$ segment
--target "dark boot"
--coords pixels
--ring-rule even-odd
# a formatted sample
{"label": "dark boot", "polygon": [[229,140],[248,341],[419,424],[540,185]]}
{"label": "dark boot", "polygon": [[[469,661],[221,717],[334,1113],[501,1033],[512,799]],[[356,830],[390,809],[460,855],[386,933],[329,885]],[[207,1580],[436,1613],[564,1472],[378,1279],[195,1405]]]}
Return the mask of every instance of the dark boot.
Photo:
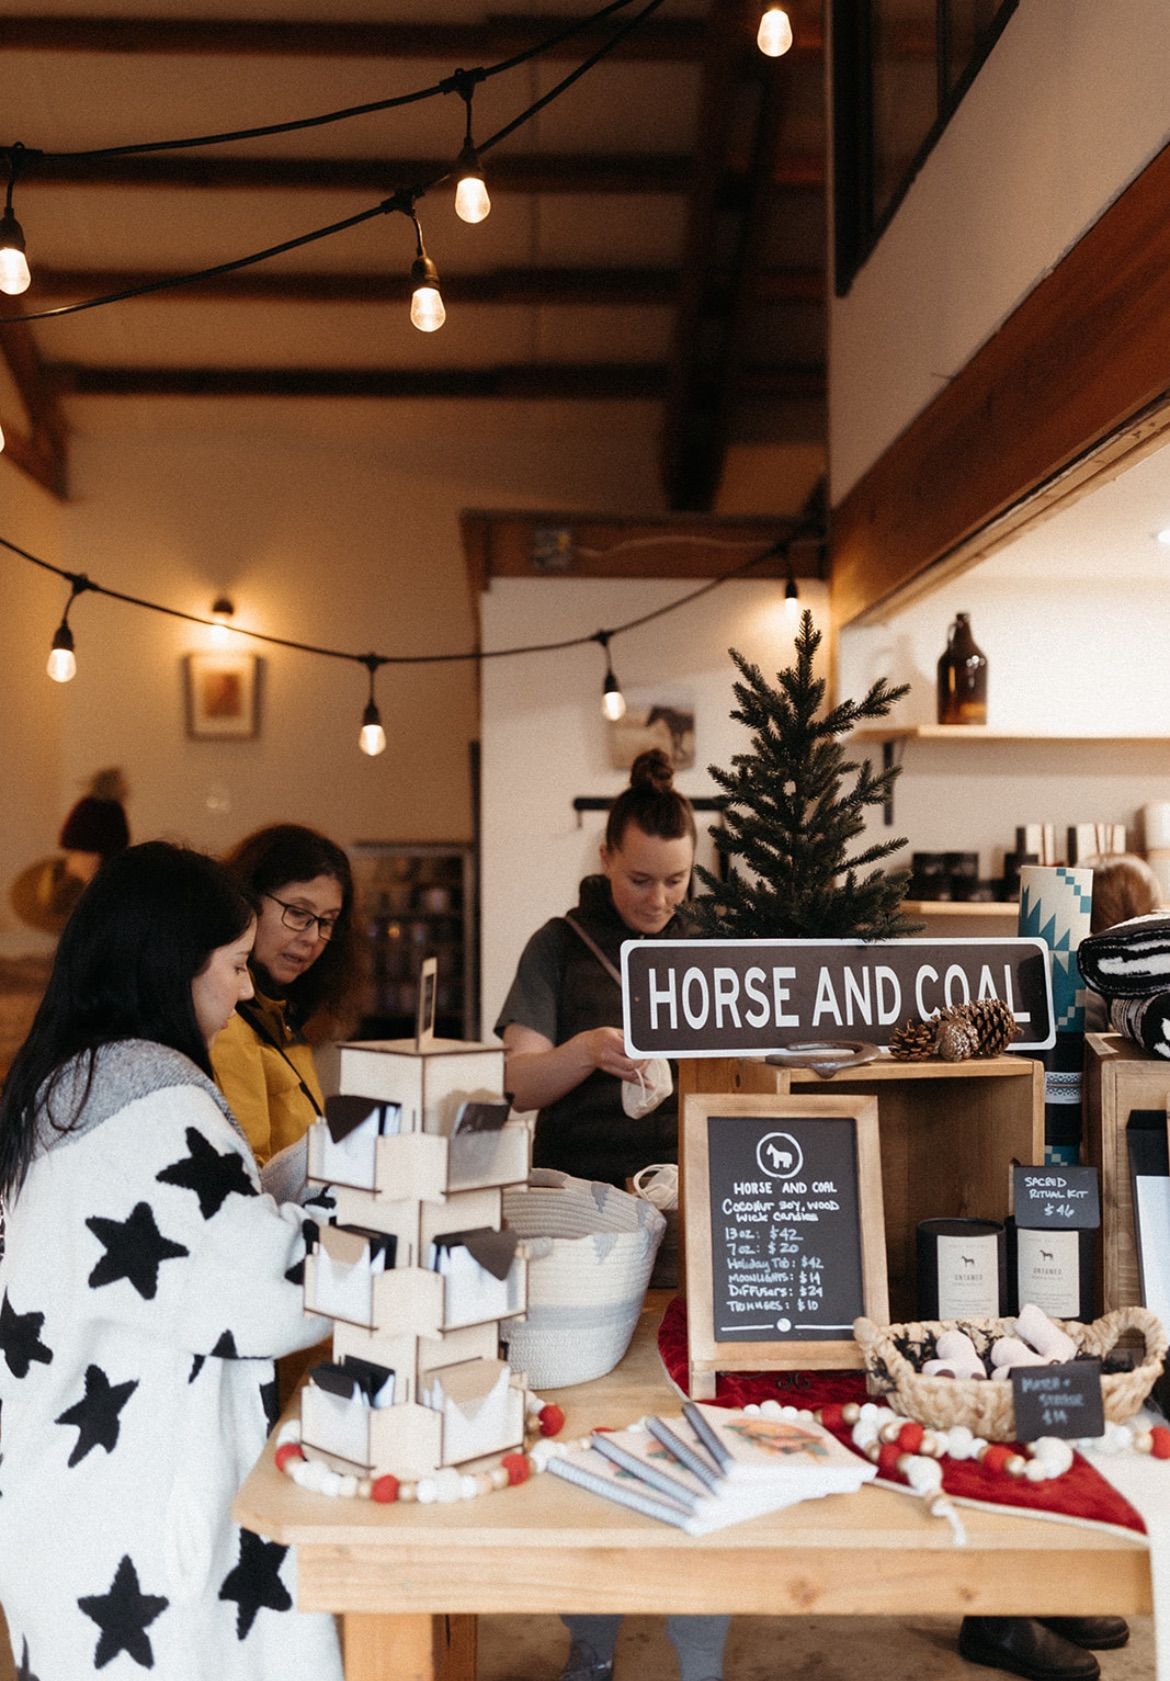
{"label": "dark boot", "polygon": [[1127,1645],[1130,1633],[1128,1625],[1124,1618],[1116,1616],[1077,1617],[1066,1616],[1038,1618],[1052,1632],[1081,1647],[1099,1650],[1112,1650]]}
{"label": "dark boot", "polygon": [[1097,1681],[1100,1672],[1097,1660],[1080,1646],[1054,1632],[1039,1620],[1022,1617],[966,1617],[960,1626],[959,1653],[968,1661],[1009,1671],[1035,1681]]}

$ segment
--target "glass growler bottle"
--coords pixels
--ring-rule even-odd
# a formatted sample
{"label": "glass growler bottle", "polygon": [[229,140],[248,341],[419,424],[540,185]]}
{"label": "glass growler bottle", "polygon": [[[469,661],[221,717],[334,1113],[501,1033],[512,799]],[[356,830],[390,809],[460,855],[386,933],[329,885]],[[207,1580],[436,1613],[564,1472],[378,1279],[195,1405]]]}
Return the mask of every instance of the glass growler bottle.
{"label": "glass growler bottle", "polygon": [[987,721],[987,695],[988,661],[975,642],[971,631],[968,613],[958,613],[949,628],[946,648],[938,661],[937,676],[937,719],[940,724],[957,725],[984,725]]}

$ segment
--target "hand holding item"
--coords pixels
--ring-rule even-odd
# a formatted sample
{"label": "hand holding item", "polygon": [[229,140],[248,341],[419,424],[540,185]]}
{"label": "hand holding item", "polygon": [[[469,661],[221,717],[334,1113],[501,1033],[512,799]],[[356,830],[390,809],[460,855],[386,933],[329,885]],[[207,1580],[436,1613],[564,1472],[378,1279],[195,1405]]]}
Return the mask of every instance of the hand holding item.
{"label": "hand holding item", "polygon": [[662,1058],[651,1058],[639,1067],[636,1085],[631,1082],[623,1083],[622,1102],[625,1113],[635,1120],[653,1112],[673,1091],[672,1075],[668,1062]]}

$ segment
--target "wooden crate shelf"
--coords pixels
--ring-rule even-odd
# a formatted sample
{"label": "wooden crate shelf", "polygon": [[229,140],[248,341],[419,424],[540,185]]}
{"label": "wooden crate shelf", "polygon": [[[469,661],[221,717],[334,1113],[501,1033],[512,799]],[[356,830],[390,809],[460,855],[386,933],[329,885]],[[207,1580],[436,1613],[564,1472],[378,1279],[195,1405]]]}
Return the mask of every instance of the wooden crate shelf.
{"label": "wooden crate shelf", "polygon": [[1104,1312],[1141,1302],[1141,1292],[1126,1128],[1134,1111],[1160,1111],[1164,1117],[1170,1104],[1170,1064],[1119,1034],[1086,1034],[1083,1095],[1086,1159],[1099,1170],[1102,1214],[1100,1268]]}
{"label": "wooden crate shelf", "polygon": [[1010,1210],[1010,1163],[1037,1164],[1043,1161],[1044,1087],[1042,1063],[1029,1057],[1008,1055],[959,1063],[882,1061],[824,1079],[812,1070],[774,1067],[756,1059],[698,1059],[680,1064],[680,1099],[692,1092],[766,1091],[780,1095],[857,1094],[877,1097],[890,1311],[894,1321],[917,1315],[916,1232],[920,1220],[941,1216],[1003,1219]]}

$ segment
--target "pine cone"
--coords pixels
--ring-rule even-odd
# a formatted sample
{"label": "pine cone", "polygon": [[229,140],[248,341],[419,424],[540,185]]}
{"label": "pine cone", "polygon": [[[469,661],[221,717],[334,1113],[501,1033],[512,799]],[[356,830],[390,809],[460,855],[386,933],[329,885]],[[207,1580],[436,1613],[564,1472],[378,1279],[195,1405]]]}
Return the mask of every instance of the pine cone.
{"label": "pine cone", "polygon": [[974,1028],[961,1018],[961,1007],[947,1013],[937,1031],[937,1047],[939,1058],[949,1062],[956,1062],[969,1059],[979,1054],[977,1036]]}
{"label": "pine cone", "polygon": [[1002,999],[996,998],[976,1001],[965,1007],[968,1019],[976,1031],[979,1044],[978,1056],[995,1056],[1007,1048],[1022,1032],[1009,1007]]}
{"label": "pine cone", "polygon": [[[970,1035],[973,1048],[961,1054],[982,1057],[991,1057],[999,1054],[1022,1033],[1007,1004],[996,998],[975,1001],[946,1010],[941,1018],[944,1024],[954,1024]],[[961,1060],[952,1056],[949,1060]]]}
{"label": "pine cone", "polygon": [[925,1021],[908,1020],[891,1034],[888,1047],[891,1054],[897,1060],[916,1061],[929,1059],[934,1055],[939,1024],[938,1017]]}

